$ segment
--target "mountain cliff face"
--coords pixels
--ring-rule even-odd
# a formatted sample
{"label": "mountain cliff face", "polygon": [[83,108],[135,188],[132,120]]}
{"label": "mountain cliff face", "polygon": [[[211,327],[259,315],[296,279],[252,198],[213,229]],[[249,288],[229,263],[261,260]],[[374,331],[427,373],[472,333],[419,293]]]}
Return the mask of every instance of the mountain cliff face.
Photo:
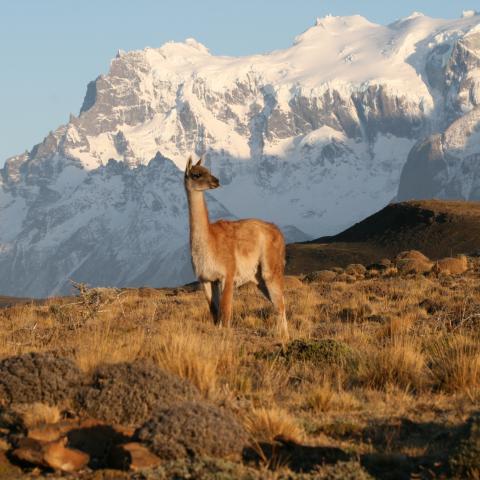
{"label": "mountain cliff face", "polygon": [[410,152],[401,176],[398,195],[399,200],[412,199],[425,199],[435,197],[449,199],[480,200],[480,28],[478,24],[462,35],[453,43],[448,40],[435,47],[427,57],[426,68],[428,82],[433,93],[441,100],[438,108],[444,113],[437,122],[438,130],[427,137],[420,140]]}
{"label": "mountain cliff face", "polygon": [[474,201],[480,201],[480,108],[476,104],[471,110],[456,120],[440,133],[432,134],[414,146],[409,154],[401,176],[398,196],[400,200],[413,199],[426,199],[435,197],[445,199],[458,199]]}
{"label": "mountain cliff face", "polygon": [[[119,52],[108,72],[89,84],[79,117],[73,117],[30,151],[7,160],[0,177],[0,290],[1,294],[42,296],[67,292],[69,279],[104,285],[172,285],[192,279],[188,250],[187,207],[181,174],[189,154],[205,154],[206,162],[224,186],[208,196],[212,217],[261,217],[280,224],[290,242],[335,233],[386,205],[393,197],[416,195],[425,183],[428,192],[465,190],[465,165],[475,166],[473,156],[467,162],[461,138],[445,141],[456,122],[468,122],[474,133],[479,87],[477,48],[480,17],[470,16],[454,21],[437,20],[416,14],[387,26],[373,24],[362,17],[325,17],[297,38],[289,49],[247,57],[217,57],[193,39],[135,52]],[[444,152],[462,151],[462,166]],[[456,174],[449,166],[453,161]]]}

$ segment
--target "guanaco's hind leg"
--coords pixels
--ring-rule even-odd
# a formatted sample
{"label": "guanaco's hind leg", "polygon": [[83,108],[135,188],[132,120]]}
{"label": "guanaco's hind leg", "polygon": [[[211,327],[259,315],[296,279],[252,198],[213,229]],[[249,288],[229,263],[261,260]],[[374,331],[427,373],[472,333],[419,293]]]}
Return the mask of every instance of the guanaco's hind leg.
{"label": "guanaco's hind leg", "polygon": [[283,255],[279,255],[274,251],[270,256],[266,252],[261,261],[257,275],[258,283],[258,287],[268,300],[272,302],[275,308],[277,316],[277,334],[285,339],[289,338],[285,307],[284,294],[284,279],[283,275],[284,267],[284,259]]}
{"label": "guanaco's hind leg", "polygon": [[214,307],[214,312],[216,313],[212,313],[214,319],[214,323],[217,325],[220,321],[220,309],[221,289],[221,285],[219,281],[214,281],[216,282],[212,282],[212,303]]}
{"label": "guanaco's hind leg", "polygon": [[215,324],[218,324],[219,320],[220,298],[220,282],[214,282],[202,281],[201,284],[203,289],[209,306],[210,312],[213,318]]}
{"label": "guanaco's hind leg", "polygon": [[268,292],[268,296],[271,301],[276,309],[277,317],[277,323],[276,328],[279,335],[284,338],[288,338],[288,327],[286,317],[285,303],[284,299],[283,284],[283,278],[272,278],[264,280],[266,288]]}

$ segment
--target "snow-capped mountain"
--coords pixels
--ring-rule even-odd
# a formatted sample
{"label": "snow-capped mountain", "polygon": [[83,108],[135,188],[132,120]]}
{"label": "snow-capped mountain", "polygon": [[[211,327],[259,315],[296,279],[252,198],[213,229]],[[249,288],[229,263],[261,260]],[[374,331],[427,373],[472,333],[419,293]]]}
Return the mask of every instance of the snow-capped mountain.
{"label": "snow-capped mountain", "polygon": [[415,198],[419,199],[432,197],[471,200],[480,200],[480,25],[476,25],[456,40],[453,44],[438,45],[429,54],[426,64],[427,78],[434,93],[439,97],[438,108],[445,112],[439,119],[444,121],[438,124],[438,129],[428,137],[419,141],[411,151],[401,176],[398,195],[401,200]]}
{"label": "snow-capped mountain", "polygon": [[[32,150],[7,160],[0,176],[0,290],[1,294],[43,296],[68,291],[68,278],[96,285],[171,285],[192,279],[188,251],[187,208],[181,173],[190,153],[205,154],[206,162],[224,186],[208,196],[212,217],[261,217],[281,224],[289,240],[332,234],[383,207],[397,195],[403,166],[408,158],[399,191],[401,197],[416,182],[416,165],[431,175],[420,152],[425,138],[438,133],[460,130],[458,138],[447,145],[461,145],[466,130],[455,122],[467,122],[475,132],[475,117],[480,81],[476,52],[480,42],[480,18],[471,11],[458,20],[436,20],[416,13],[387,26],[377,25],[360,16],[323,18],[296,39],[292,47],[262,55],[239,57],[215,56],[193,39],[141,51],[121,52],[112,60],[109,73],[90,83],[79,115],[50,134]],[[446,132],[440,136],[443,151]],[[465,173],[459,167],[455,179]]]}

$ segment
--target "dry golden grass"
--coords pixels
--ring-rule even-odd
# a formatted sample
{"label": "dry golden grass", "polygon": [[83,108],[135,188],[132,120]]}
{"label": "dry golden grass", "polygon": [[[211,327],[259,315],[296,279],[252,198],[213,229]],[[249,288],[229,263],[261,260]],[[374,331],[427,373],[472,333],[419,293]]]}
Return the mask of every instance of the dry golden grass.
{"label": "dry golden grass", "polygon": [[318,414],[330,412],[352,411],[359,408],[360,404],[357,398],[351,393],[340,388],[334,388],[329,380],[325,380],[321,385],[314,387],[308,391],[305,395],[306,404],[307,408],[311,409],[314,414]]}
{"label": "dry golden grass", "polygon": [[36,402],[32,404],[20,404],[14,405],[13,410],[20,415],[24,424],[28,428],[36,427],[36,426],[44,424],[52,424],[56,423],[60,420],[61,416],[59,408],[55,406],[51,406],[43,403]]}
{"label": "dry golden grass", "polygon": [[391,385],[394,385],[407,390],[411,389],[420,390],[423,386],[425,382],[425,361],[424,356],[419,348],[412,339],[399,338],[387,343],[383,348],[367,351],[365,350],[359,375],[359,381],[367,386],[379,389],[384,389]]}
{"label": "dry golden grass", "polygon": [[230,332],[226,331],[215,332],[214,336],[217,341],[212,342],[212,335],[207,333],[200,333],[192,328],[191,323],[183,322],[181,328],[169,326],[166,330],[150,339],[147,347],[160,367],[190,381],[207,397],[213,397],[221,388],[221,378],[225,382],[232,379],[231,374],[235,372],[238,362],[239,356]]}
{"label": "dry golden grass", "polygon": [[478,342],[460,335],[455,336],[442,338],[437,341],[431,346],[430,357],[431,366],[430,368],[434,383],[438,388],[452,393],[459,392],[474,396],[480,391],[480,346]]}
{"label": "dry golden grass", "polygon": [[[78,345],[75,354],[75,358],[76,362],[81,369],[87,372],[93,370],[97,365],[106,363],[132,362],[139,356],[144,345],[145,337],[145,330],[141,328],[137,328],[130,332],[128,336],[121,336],[112,329],[112,319],[108,317],[105,321],[94,325],[91,330],[91,335],[89,341]],[[82,335],[80,331],[78,335]]]}
{"label": "dry golden grass", "polygon": [[465,272],[468,268],[468,263],[467,259],[465,255],[461,255],[453,259],[450,257],[441,259],[435,262],[434,271],[438,273],[455,274],[461,274]]}
{"label": "dry golden grass", "polygon": [[[302,283],[298,278],[289,278],[286,292],[287,312],[292,340],[314,341],[330,339],[348,347],[357,360],[354,366],[348,362],[287,361],[278,354],[283,348],[275,334],[273,310],[253,287],[240,288],[235,298],[233,328],[226,330],[213,326],[202,292],[185,289],[137,289],[103,292],[104,296],[92,296],[52,299],[42,304],[26,304],[0,309],[0,358],[32,351],[54,351],[75,360],[81,369],[89,372],[101,363],[128,362],[143,358],[153,359],[161,367],[192,382],[209,400],[229,405],[248,428],[255,441],[270,441],[278,436],[305,443],[339,446],[360,453],[380,451],[382,443],[375,444],[357,432],[403,419],[427,425],[440,421],[457,424],[478,408],[480,394],[480,261],[470,258],[471,270],[460,276],[415,275],[404,277],[392,270],[356,280]],[[427,444],[412,446],[398,434],[389,440],[389,449],[408,455],[428,448]]]}
{"label": "dry golden grass", "polygon": [[248,431],[255,442],[271,442],[280,437],[284,439],[301,443],[303,439],[304,435],[296,420],[287,411],[277,407],[262,407],[260,408],[254,408],[245,416],[244,423]]}

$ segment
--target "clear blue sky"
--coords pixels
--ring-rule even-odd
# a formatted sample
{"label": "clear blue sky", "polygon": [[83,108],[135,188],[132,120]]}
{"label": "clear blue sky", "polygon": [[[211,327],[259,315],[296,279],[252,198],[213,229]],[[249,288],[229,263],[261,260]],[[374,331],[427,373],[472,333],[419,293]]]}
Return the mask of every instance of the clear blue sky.
{"label": "clear blue sky", "polygon": [[378,0],[155,0],[0,0],[0,167],[7,157],[25,150],[42,140],[47,133],[68,120],[69,112],[78,114],[88,82],[108,70],[110,60],[119,49],[128,50],[159,46],[169,40],[181,41],[190,36],[205,44],[213,54],[244,55],[288,47],[296,35],[313,25],[316,17],[328,14],[341,15],[360,14],[375,22],[387,24],[416,10],[434,17],[452,18],[459,17],[463,9],[480,9],[480,0],[425,0],[393,2]]}

